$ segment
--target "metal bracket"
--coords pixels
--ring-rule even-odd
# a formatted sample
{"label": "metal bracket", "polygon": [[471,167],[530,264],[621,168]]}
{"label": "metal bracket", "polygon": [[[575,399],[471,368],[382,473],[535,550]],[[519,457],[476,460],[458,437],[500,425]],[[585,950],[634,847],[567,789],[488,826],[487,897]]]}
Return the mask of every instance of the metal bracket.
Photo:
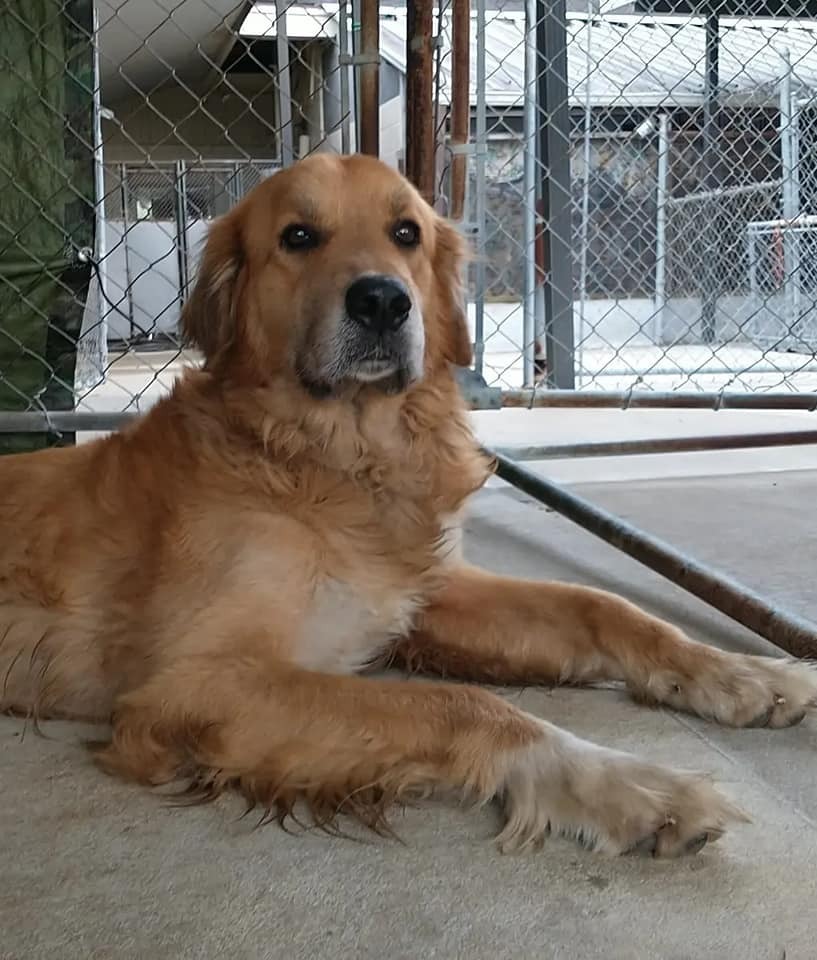
{"label": "metal bracket", "polygon": [[489,409],[500,409],[502,405],[502,392],[500,388],[490,388],[483,377],[470,368],[457,368],[455,374],[461,393],[467,404],[472,409],[482,410]]}
{"label": "metal bracket", "polygon": [[374,64],[379,65],[383,62],[380,55],[374,55],[361,53],[352,55],[346,54],[341,54],[338,59],[339,65],[344,66],[351,66],[370,65]]}

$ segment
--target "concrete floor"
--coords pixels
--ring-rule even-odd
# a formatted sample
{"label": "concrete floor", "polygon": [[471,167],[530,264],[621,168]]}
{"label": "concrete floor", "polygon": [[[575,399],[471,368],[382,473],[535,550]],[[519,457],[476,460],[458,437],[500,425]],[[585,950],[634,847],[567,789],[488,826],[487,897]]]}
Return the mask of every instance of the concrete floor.
{"label": "concrete floor", "polygon": [[[173,810],[148,793],[106,779],[92,769],[77,741],[87,730],[52,724],[44,741],[12,719],[0,719],[0,959],[5,960],[77,960],[206,958],[308,960],[349,957],[396,960],[522,960],[543,958],[633,960],[814,960],[817,892],[817,715],[791,731],[728,731],[685,717],[640,709],[614,690],[505,692],[522,706],[583,736],[677,765],[711,769],[755,819],[697,857],[670,863],[631,859],[605,860],[558,839],[537,854],[502,858],[490,842],[497,822],[492,812],[468,813],[433,800],[396,821],[405,845],[379,840],[360,844],[317,835],[289,836],[272,827],[253,832],[237,801],[225,800],[209,807]],[[814,558],[817,553],[817,512],[813,509],[817,471],[774,471],[749,475],[577,484],[577,491],[736,576],[805,616],[812,615]],[[617,590],[709,641],[762,652],[764,644],[637,564],[496,480],[476,499],[468,529],[468,548],[474,560],[507,573],[576,580]],[[589,475],[604,477],[598,462],[584,465]]]}

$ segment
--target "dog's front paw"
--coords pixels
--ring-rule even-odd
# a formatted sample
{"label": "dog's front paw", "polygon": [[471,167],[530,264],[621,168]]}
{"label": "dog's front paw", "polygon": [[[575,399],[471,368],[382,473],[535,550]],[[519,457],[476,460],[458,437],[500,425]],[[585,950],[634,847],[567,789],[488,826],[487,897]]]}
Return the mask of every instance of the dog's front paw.
{"label": "dog's front paw", "polygon": [[817,705],[817,667],[810,662],[728,653],[712,650],[697,663],[684,664],[683,669],[658,671],[650,677],[645,689],[641,692],[643,699],[691,712],[730,726],[783,728],[795,725],[803,719],[809,709]]}
{"label": "dog's front paw", "polygon": [[660,857],[674,857],[698,852],[707,842],[718,839],[731,823],[747,822],[749,818],[700,775],[676,771],[639,760],[634,756],[598,747],[549,727],[542,742],[522,750],[507,777],[502,793],[507,822],[497,841],[505,852],[539,844],[550,834],[575,838],[586,847],[611,856],[631,852]]}

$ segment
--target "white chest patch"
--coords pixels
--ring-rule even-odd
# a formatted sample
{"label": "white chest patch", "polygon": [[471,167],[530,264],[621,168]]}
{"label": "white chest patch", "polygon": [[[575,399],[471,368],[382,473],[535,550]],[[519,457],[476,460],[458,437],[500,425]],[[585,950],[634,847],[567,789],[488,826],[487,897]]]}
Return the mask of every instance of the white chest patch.
{"label": "white chest patch", "polygon": [[[415,586],[379,592],[377,599],[356,588],[354,584],[326,578],[319,583],[311,598],[294,651],[296,662],[303,668],[325,672],[346,674],[356,672],[373,660],[395,639],[409,632],[422,601]],[[459,515],[443,518],[444,533],[439,545],[438,556],[441,567],[457,564],[461,556],[461,528]]]}
{"label": "white chest patch", "polygon": [[355,591],[351,585],[333,580],[325,580],[316,589],[295,650],[297,663],[304,668],[325,672],[346,674],[356,672],[378,656],[391,640],[408,632],[419,603],[417,596],[409,591],[397,591],[377,606]]}

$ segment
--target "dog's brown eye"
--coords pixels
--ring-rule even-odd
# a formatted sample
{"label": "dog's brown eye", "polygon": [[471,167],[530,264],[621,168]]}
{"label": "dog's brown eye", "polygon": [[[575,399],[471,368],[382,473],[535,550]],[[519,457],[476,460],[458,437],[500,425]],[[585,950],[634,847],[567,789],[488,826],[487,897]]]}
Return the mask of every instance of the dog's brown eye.
{"label": "dog's brown eye", "polygon": [[412,221],[406,220],[399,222],[393,229],[392,235],[395,242],[402,246],[409,247],[413,247],[418,245],[420,240],[420,229],[418,225]]}
{"label": "dog's brown eye", "polygon": [[319,236],[317,232],[308,227],[301,224],[294,224],[287,227],[281,234],[281,244],[285,249],[293,251],[307,250],[316,247],[319,241]]}

